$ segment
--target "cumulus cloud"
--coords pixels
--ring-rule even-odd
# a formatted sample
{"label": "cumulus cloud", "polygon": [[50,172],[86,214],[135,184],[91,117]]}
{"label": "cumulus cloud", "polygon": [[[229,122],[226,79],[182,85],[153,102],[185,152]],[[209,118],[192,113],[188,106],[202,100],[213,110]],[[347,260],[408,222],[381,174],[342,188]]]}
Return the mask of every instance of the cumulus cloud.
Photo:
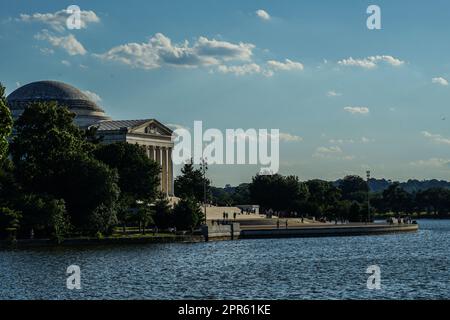
{"label": "cumulus cloud", "polygon": [[135,68],[150,69],[154,69],[166,65],[188,67],[192,67],[216,65],[220,65],[227,61],[251,61],[252,51],[255,45],[247,43],[232,43],[224,41],[219,41],[214,39],[210,40],[205,37],[201,37],[191,46],[187,40],[180,44],[175,44],[167,37],[161,33],[158,33],[145,43],[130,43],[111,48],[107,53],[94,55],[100,59],[119,62]]}
{"label": "cumulus cloud", "polygon": [[377,67],[380,62],[396,67],[403,65],[404,61],[389,55],[378,55],[376,56],[372,56],[360,59],[355,59],[351,57],[338,61],[338,64],[342,66],[348,66],[359,67],[367,69],[373,69]]}
{"label": "cumulus cloud", "polygon": [[280,132],[279,136],[280,140],[280,141],[289,142],[299,142],[303,141],[303,138],[299,136],[295,135],[294,135],[287,133]]}
{"label": "cumulus cloud", "polygon": [[267,21],[271,19],[271,17],[268,12],[262,9],[260,9],[256,11],[256,15],[262,20]]}
{"label": "cumulus cloud", "polygon": [[87,52],[81,43],[71,34],[67,36],[57,36],[53,35],[46,30],[45,30],[35,35],[35,39],[44,41],[48,41],[52,46],[61,48],[65,50],[69,55],[85,55]]}
{"label": "cumulus cloud", "polygon": [[83,91],[83,93],[90,99],[94,102],[99,103],[102,101],[101,97],[97,94],[88,90]]}
{"label": "cumulus cloud", "polygon": [[[42,13],[24,14],[20,14],[19,18],[16,19],[17,21],[33,23],[34,22],[41,23],[47,25],[54,30],[59,32],[63,32],[66,28],[66,20],[70,17],[70,13],[65,10],[61,10],[54,13]],[[80,15],[81,28],[86,29],[89,24],[101,22],[99,18],[94,11],[85,11],[81,10]]]}
{"label": "cumulus cloud", "polygon": [[345,155],[342,149],[338,146],[333,146],[327,147],[321,146],[323,147],[318,147],[313,155],[314,158],[330,159],[341,160],[348,160],[346,161],[353,160],[355,157],[352,155]]}
{"label": "cumulus cloud", "polygon": [[434,134],[427,131],[423,131],[422,134],[422,135],[430,140],[435,143],[439,144],[443,144],[450,145],[450,138],[443,137],[442,135],[438,134]]}
{"label": "cumulus cloud", "polygon": [[349,106],[344,108],[345,111],[350,113],[353,114],[368,114],[370,112],[369,108],[365,107],[351,107]]}
{"label": "cumulus cloud", "polygon": [[167,124],[166,125],[166,126],[173,130],[181,129],[188,130],[189,130],[189,128],[185,126],[179,124],[175,124],[169,123]]}
{"label": "cumulus cloud", "polygon": [[342,93],[337,92],[333,90],[331,90],[327,92],[327,96],[330,97],[335,97],[342,96]]}
{"label": "cumulus cloud", "polygon": [[248,64],[231,66],[223,65],[218,66],[217,71],[221,73],[227,74],[229,73],[233,74],[237,76],[241,76],[255,74],[261,74],[267,77],[271,77],[274,73],[270,70],[265,69],[260,66],[259,65],[254,63],[253,63]]}
{"label": "cumulus cloud", "polygon": [[424,160],[420,160],[412,162],[410,162],[410,165],[415,166],[434,167],[438,168],[441,167],[446,167],[450,166],[450,159],[434,158],[429,158],[431,159]]}
{"label": "cumulus cloud", "polygon": [[71,63],[70,62],[66,60],[62,60],[61,63],[64,65],[69,67],[70,65],[71,67]]}
{"label": "cumulus cloud", "polygon": [[272,60],[268,61],[267,63],[270,68],[274,70],[290,71],[293,70],[303,70],[304,68],[303,64],[299,62],[295,62],[288,59],[284,59],[286,60],[283,62]]}
{"label": "cumulus cloud", "polygon": [[434,77],[436,78],[432,78],[432,83],[444,86],[448,86],[449,85],[448,80],[444,79],[446,78],[440,77]]}

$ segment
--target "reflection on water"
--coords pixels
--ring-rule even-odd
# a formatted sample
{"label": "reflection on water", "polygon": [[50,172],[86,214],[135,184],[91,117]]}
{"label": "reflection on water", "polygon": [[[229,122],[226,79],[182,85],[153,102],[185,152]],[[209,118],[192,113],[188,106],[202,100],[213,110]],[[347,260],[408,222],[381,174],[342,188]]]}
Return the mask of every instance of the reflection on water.
{"label": "reflection on water", "polygon": [[[326,238],[270,239],[184,244],[168,244],[77,249],[73,248],[7,251],[0,251],[0,299],[312,299],[368,298],[387,299],[450,298],[449,254],[450,250],[450,221],[437,221],[423,220],[417,233],[394,235]],[[66,288],[66,268],[71,264],[80,265],[82,289],[71,291]],[[366,285],[366,267],[376,264],[381,268],[381,290],[367,290]]]}

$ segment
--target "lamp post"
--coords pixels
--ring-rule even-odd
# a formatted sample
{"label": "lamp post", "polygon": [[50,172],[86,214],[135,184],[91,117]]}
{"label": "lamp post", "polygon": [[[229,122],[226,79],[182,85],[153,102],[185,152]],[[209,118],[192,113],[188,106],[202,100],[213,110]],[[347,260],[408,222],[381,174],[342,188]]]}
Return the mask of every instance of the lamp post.
{"label": "lamp post", "polygon": [[201,169],[203,177],[203,183],[204,201],[204,221],[206,225],[207,220],[206,213],[207,209],[206,208],[207,195],[206,180],[206,171],[208,170],[208,166],[207,159],[202,157],[201,160]]}
{"label": "lamp post", "polygon": [[369,182],[371,173],[370,170],[368,170],[366,171],[367,181],[367,210],[368,218],[368,222],[369,224],[371,220],[370,219],[370,186]]}

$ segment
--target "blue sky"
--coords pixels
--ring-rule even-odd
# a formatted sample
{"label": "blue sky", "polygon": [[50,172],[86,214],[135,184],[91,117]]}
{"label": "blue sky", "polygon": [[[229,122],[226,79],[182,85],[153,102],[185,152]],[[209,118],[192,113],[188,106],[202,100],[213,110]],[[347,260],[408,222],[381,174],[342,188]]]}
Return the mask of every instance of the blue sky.
{"label": "blue sky", "polygon": [[[16,87],[37,80],[48,79],[63,81],[100,96],[100,105],[115,119],[156,118],[163,122],[192,128],[194,120],[202,120],[205,128],[278,128],[285,135],[280,144],[280,173],[295,174],[302,179],[316,178],[335,179],[348,174],[364,175],[369,167],[375,177],[397,180],[434,178],[450,180],[450,84],[450,43],[448,39],[450,28],[450,2],[435,0],[429,3],[421,1],[221,1],[216,0],[176,1],[1,1],[0,3],[0,78],[10,94]],[[215,185],[234,184],[249,181],[257,171],[257,166],[212,166],[209,173]],[[68,31],[61,19],[61,11],[73,4],[77,5],[86,13],[84,29]],[[381,7],[382,30],[369,30],[366,26],[366,9],[371,3]],[[257,14],[257,10],[264,10],[267,19]]]}

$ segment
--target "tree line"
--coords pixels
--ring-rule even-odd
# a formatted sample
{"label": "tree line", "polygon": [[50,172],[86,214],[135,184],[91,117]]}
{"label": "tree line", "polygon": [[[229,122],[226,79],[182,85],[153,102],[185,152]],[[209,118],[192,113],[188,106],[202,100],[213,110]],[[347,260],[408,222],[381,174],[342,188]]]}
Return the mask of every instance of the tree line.
{"label": "tree line", "polygon": [[383,214],[408,215],[416,214],[420,216],[426,214],[438,217],[448,216],[450,212],[450,188],[432,188],[408,193],[399,182],[394,182],[382,191],[376,192],[369,191],[368,183],[361,177],[353,175],[347,176],[336,183],[317,179],[301,182],[297,176],[284,176],[277,174],[272,176],[258,175],[254,177],[248,187],[249,191],[249,196],[251,203],[260,205],[262,211],[274,211],[286,216],[307,216],[332,220],[346,220],[355,222],[373,220],[374,216]]}

